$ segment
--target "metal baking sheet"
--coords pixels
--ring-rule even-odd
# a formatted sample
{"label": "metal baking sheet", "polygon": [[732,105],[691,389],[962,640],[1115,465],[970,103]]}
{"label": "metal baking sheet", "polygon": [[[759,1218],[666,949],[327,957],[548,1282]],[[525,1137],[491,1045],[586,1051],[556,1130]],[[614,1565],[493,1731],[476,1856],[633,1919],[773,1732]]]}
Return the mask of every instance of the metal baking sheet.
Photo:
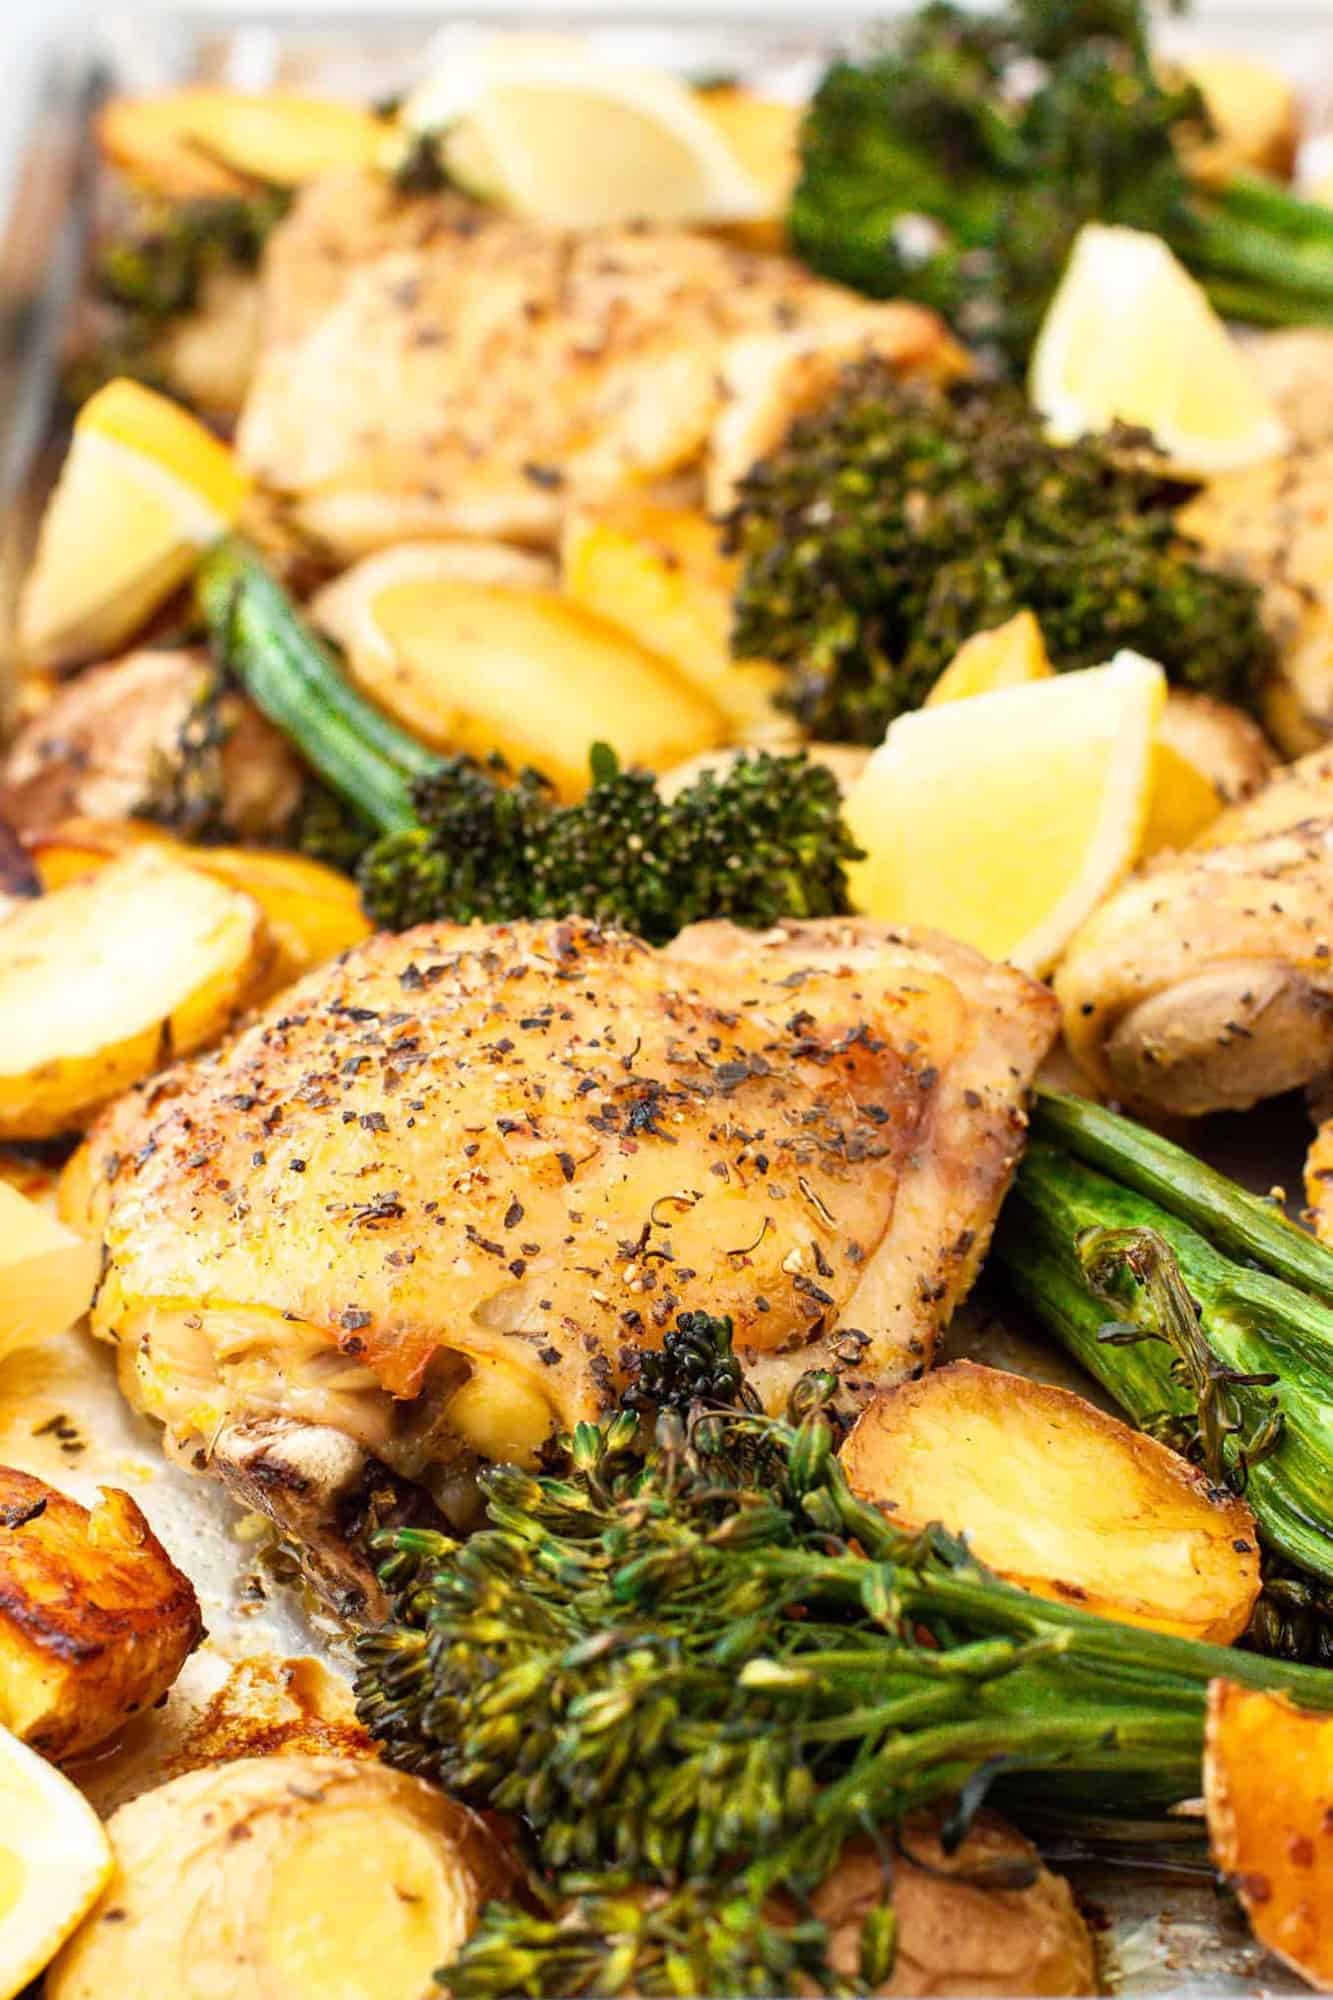
{"label": "metal baking sheet", "polygon": [[[209,12],[103,17],[56,54],[29,109],[29,132],[0,241],[0,698],[11,668],[15,597],[41,498],[59,452],[56,418],[59,367],[83,281],[96,187],[89,118],[110,89],[150,90],[202,79],[258,90],[278,83],[367,99],[393,93],[417,76],[435,38],[533,21],[519,9],[499,9],[481,19],[383,15],[318,19]],[[315,1654],[345,1674],[340,1636],[293,1587],[274,1582],[260,1530],[213,1485],[166,1462],[154,1426],[132,1414],[116,1393],[111,1353],[76,1328],[49,1348],[21,1351],[0,1364],[0,1457],[88,1501],[104,1482],[131,1490],[200,1591],[210,1637],[186,1669],[164,1716],[136,1724],[136,1757],[215,1689],[231,1662],[258,1652]],[[1127,1995],[1223,1996],[1305,1990],[1255,1945],[1233,1904],[1218,1892],[1201,1850],[1171,1850],[1115,1858],[1052,1849],[1092,1916],[1108,1986]],[[572,5],[558,23],[583,27],[639,60],[698,74],[736,73],[786,97],[804,94],[830,50],[866,33],[870,20],[862,10],[768,11],[752,18],[653,11],[635,18]],[[1333,38],[1323,9],[1273,7],[1257,0],[1252,6],[1206,6],[1204,20],[1162,23],[1166,46],[1207,45],[1261,52],[1299,81],[1311,131],[1333,130]],[[1256,1189],[1298,1186],[1309,1124],[1294,1100],[1251,1118],[1208,1121],[1190,1141]],[[1090,1389],[1070,1362],[989,1311],[984,1294],[959,1316],[948,1349]],[[103,1771],[89,1790],[114,1797],[116,1773]]]}

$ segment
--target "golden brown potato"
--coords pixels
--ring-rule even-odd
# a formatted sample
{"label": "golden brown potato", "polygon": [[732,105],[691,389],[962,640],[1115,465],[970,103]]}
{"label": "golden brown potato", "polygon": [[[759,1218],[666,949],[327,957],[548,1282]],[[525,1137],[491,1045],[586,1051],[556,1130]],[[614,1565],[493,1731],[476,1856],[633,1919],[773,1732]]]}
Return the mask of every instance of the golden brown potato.
{"label": "golden brown potato", "polygon": [[552,558],[499,541],[403,541],[361,559],[317,591],[307,606],[307,617],[339,645],[358,671],[369,671],[373,665],[391,669],[395,653],[377,619],[377,605],[384,590],[407,582],[455,581],[512,588],[553,588],[558,578]]}
{"label": "golden brown potato", "polygon": [[732,659],[730,640],[737,563],[722,552],[718,527],[700,511],[639,504],[571,520],[562,545],[565,592],[592,613],[620,627],[671,664],[725,714],[731,735],[742,737],[775,728],[788,736],[795,733],[793,722],[775,709],[773,701],[785,678],[780,668],[764,661]]}
{"label": "golden brown potato", "polygon": [[256,900],[147,848],[112,862],[99,874],[22,905],[0,925],[0,1139],[43,1138],[82,1127],[101,1105],[172,1058],[210,1044],[261,988],[273,961],[273,944]]}
{"label": "golden brown potato", "polygon": [[28,847],[43,888],[49,892],[98,874],[117,857],[145,848],[250,896],[262,910],[274,949],[269,973],[253,998],[263,998],[370,935],[371,927],[362,911],[356,884],[336,871],[302,854],[272,848],[196,847],[178,841],[145,823],[132,821],[113,824],[75,818],[29,840]]}
{"label": "golden brown potato", "polygon": [[65,1331],[88,1310],[100,1271],[100,1249],[74,1233],[43,1206],[6,1181],[0,1181],[0,1359],[15,1349],[53,1337]]}
{"label": "golden brown potato", "polygon": [[[0,770],[0,812],[20,831],[37,830],[78,815],[104,821],[124,820],[141,807],[163,761],[174,755],[209,681],[209,662],[202,650],[143,650],[89,669],[64,685],[46,706],[17,733]],[[299,799],[303,773],[283,739],[241,696],[226,694],[219,705],[217,720],[223,736],[216,771],[225,823],[240,838],[269,838],[283,830]]]}
{"label": "golden brown potato", "polygon": [[767,213],[757,220],[726,225],[723,232],[731,240],[762,251],[781,251],[785,242],[784,220],[799,169],[799,140],[803,106],[764,97],[744,87],[725,85],[699,91],[698,102],[725,139],[744,170],[764,194]]}
{"label": "golden brown potato", "polygon": [[102,1900],[47,1974],[46,2000],[101,2000],[132,1992],[138,2000],[180,2000],[188,1994],[243,1995],[249,2000],[314,2000],[314,1996],[356,1995],[358,2000],[416,2000],[434,1991],[433,1973],[456,1958],[486,1901],[506,1893],[512,1874],[503,1854],[480,1820],[427,1783],[375,1763],[311,1756],[245,1759],[188,1773],[120,1808],[107,1823],[117,1867]]}
{"label": "golden brown potato", "polygon": [[1258,1547],[1252,1514],[1241,1500],[1216,1493],[1202,1473],[1174,1453],[1066,1390],[961,1360],[877,1395],[862,1414],[841,1452],[848,1479],[855,1492],[882,1505],[909,1531],[937,1522],[966,1538],[973,1553],[999,1575],[1040,1596],[1084,1607],[1116,1621],[1225,1644],[1244,1631],[1260,1587]]}
{"label": "golden brown potato", "polygon": [[597,739],[609,743],[624,763],[663,768],[724,739],[728,731],[721,710],[664,661],[619,630],[554,592],[440,579],[394,584],[378,597],[378,617],[389,649],[387,656],[359,654],[350,665],[366,691],[423,742],[484,757],[498,750],[514,766],[532,765],[548,773],[564,796],[578,797],[589,785],[589,748]]}
{"label": "golden brown potato", "polygon": [[1213,136],[1197,138],[1185,146],[1185,159],[1192,176],[1208,184],[1219,183],[1240,171],[1288,178],[1293,171],[1299,139],[1299,111],[1296,91],[1286,77],[1266,62],[1222,52],[1198,51],[1175,67],[1200,89],[1215,130]]}
{"label": "golden brown potato", "polygon": [[65,1759],[90,1750],[166,1692],[204,1632],[194,1587],[169,1559],[135,1502],[125,1493],[106,1488],[92,1513],[27,1473],[0,1467],[0,1723],[50,1758]]}
{"label": "golden brown potato", "polygon": [[154,97],[114,96],[97,118],[97,138],[103,155],[137,184],[173,199],[252,191],[257,183],[294,188],[330,169],[376,166],[392,127],[357,106],[273,89],[253,94],[214,87],[191,87]]}
{"label": "golden brown potato", "polygon": [[1278,760],[1265,734],[1248,714],[1231,704],[1202,693],[1174,687],[1169,692],[1158,732],[1158,743],[1165,743],[1208,779],[1224,806],[1248,799],[1264,785],[1277,769]]}
{"label": "golden brown potato", "polygon": [[1283,1697],[1218,1679],[1210,1684],[1204,1758],[1204,1792],[1212,1856],[1242,1903],[1257,1938],[1316,1988],[1333,1991],[1333,1716],[1302,1711]]}
{"label": "golden brown potato", "polygon": [[260,350],[262,331],[260,279],[254,272],[222,268],[205,273],[193,309],[168,321],[153,346],[153,358],[171,392],[211,420],[230,426],[240,414]]}
{"label": "golden brown potato", "polygon": [[[1098,1990],[1092,1942],[1067,1882],[1044,1867],[1033,1845],[995,1814],[979,1812],[959,1848],[945,1850],[933,1815],[917,1812],[904,1823],[892,1860],[892,1895],[897,1925],[897,1950],[890,1978],[877,1991],[891,1996],[945,1996],[1084,1995]],[[885,1899],[883,1862],[870,1841],[855,1841],[846,1846],[836,1866],[812,1898],[813,1913],[830,1926],[830,1958],[835,1969],[851,1977],[857,1970],[861,1927],[866,1915]],[[1014,1868],[1032,1873],[1027,1887],[986,1887],[952,1878]]]}

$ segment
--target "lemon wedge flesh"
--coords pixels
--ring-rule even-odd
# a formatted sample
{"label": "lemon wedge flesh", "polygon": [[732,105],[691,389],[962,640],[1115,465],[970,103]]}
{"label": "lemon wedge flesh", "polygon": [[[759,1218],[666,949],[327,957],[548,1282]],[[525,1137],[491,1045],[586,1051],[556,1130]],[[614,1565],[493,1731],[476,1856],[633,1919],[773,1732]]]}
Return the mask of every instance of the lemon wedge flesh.
{"label": "lemon wedge flesh", "polygon": [[1158,450],[1182,470],[1207,475],[1254,464],[1284,452],[1291,440],[1264,387],[1203,292],[1159,237],[1122,227],[1088,224],[1080,231],[1038,337],[1031,364],[1030,394],[1056,439],[1067,440],[1108,428],[1117,421],[1150,429]]}
{"label": "lemon wedge flesh", "polygon": [[20,610],[20,641],[31,664],[59,666],[111,651],[128,639],[190,574],[199,550],[225,533],[238,516],[249,487],[231,452],[192,416],[169,399],[123,377],[104,386],[80,411],[62,470],[43,517],[35,561],[27,581]]}
{"label": "lemon wedge flesh", "polygon": [[73,1234],[49,1211],[4,1182],[0,1184],[0,1360],[13,1349],[56,1336],[74,1324],[89,1307],[100,1271],[100,1247]]}
{"label": "lemon wedge flesh", "polygon": [[97,1899],[112,1873],[112,1852],[102,1825],[80,1793],[53,1767],[6,1730],[0,1729],[0,2000],[12,2000],[45,1968]]}
{"label": "lemon wedge flesh", "polygon": [[1038,620],[1030,610],[1023,610],[998,627],[976,633],[965,641],[933,686],[924,705],[928,708],[1051,677],[1053,673]]}
{"label": "lemon wedge flesh", "polygon": [[419,87],[403,110],[404,125],[413,133],[447,130],[445,160],[454,177],[474,192],[536,222],[556,228],[585,229],[631,221],[716,222],[762,218],[772,201],[742,164],[723,131],[685,84],[672,76],[609,61],[582,37],[519,33],[491,37]]}
{"label": "lemon wedge flesh", "polygon": [[862,911],[886,921],[930,926],[1040,976],[1052,967],[1075,929],[1135,862],[1146,820],[1153,776],[1153,738],[1165,703],[1166,681],[1159,665],[1124,651],[1109,664],[901,716],[844,802],[846,823],[867,857],[849,870],[852,900]]}

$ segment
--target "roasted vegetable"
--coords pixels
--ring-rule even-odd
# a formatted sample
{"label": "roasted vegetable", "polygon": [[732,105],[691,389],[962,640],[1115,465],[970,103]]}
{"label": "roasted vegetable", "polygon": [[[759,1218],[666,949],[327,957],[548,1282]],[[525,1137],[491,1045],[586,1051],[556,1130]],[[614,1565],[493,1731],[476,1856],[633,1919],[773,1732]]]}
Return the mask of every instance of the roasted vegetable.
{"label": "roasted vegetable", "polygon": [[66,1330],[89,1309],[102,1263],[98,1247],[77,1237],[44,1207],[5,1182],[0,1182],[0,1361],[15,1348],[45,1340]]}
{"label": "roasted vegetable", "polygon": [[1328,1889],[1330,1845],[1333,1841],[1333,1719],[1304,1711],[1285,1698],[1219,1679],[1210,1687],[1204,1761],[1204,1793],[1213,1859],[1243,1906],[1257,1937],[1315,1988],[1326,1992],[1333,1988],[1333,1910]]}
{"label": "roasted vegetable", "polygon": [[90,1750],[166,1692],[204,1632],[194,1588],[167,1556],[134,1500],[108,1488],[92,1513],[27,1473],[0,1467],[0,1723],[49,1757],[63,1760]]}
{"label": "roasted vegetable", "polygon": [[1243,1489],[1267,1545],[1308,1573],[1333,1578],[1333,1529],[1328,1516],[1329,1450],[1326,1414],[1333,1391],[1333,1255],[1264,1203],[1134,1122],[1080,1100],[1042,1092],[1033,1115],[1033,1137],[1002,1215],[992,1254],[1022,1300],[1138,1423],[1194,1457],[1213,1481]]}
{"label": "roasted vegetable", "polygon": [[26,832],[77,817],[113,822],[146,811],[190,838],[272,838],[289,822],[300,794],[300,768],[281,737],[238,695],[221,687],[202,651],[144,649],[87,670],[60,688],[42,711],[15,735],[0,770],[0,808],[14,826]]}
{"label": "roasted vegetable", "polygon": [[0,926],[0,1138],[42,1138],[83,1126],[101,1105],[172,1058],[207,1045],[260,989],[274,950],[259,906],[251,897],[146,849],[115,862],[97,875],[23,905]]}
{"label": "roasted vegetable", "polygon": [[921,704],[964,640],[1027,609],[1037,616],[1052,664],[1063,670],[1102,663],[1123,647],[1157,660],[1175,682],[1242,700],[1251,698],[1272,658],[1254,585],[1201,564],[1175,526],[1172,508],[1182,493],[1144,465],[1126,461],[1115,438],[1054,446],[1019,392],[975,381],[934,388],[902,383],[873,363],[848,370],[836,394],[743,479],[728,534],[742,561],[732,645],[740,655],[772,659],[788,669],[782,700],[810,733],[830,739],[878,742],[895,714]]}
{"label": "roasted vegetable", "polygon": [[911,1814],[888,1846],[863,1838],[849,1842],[810,1900],[811,1915],[828,1927],[829,1964],[851,1981],[858,1974],[866,1922],[879,1922],[891,1895],[894,1942],[892,1972],[877,1990],[899,2000],[965,1994],[973,1999],[1090,1994],[1099,1990],[1092,1941],[1067,1882],[1044,1867],[1034,1846],[991,1811],[977,1813],[957,1845],[946,1819],[931,1813]]}
{"label": "roasted vegetable", "polygon": [[376,1764],[316,1755],[247,1758],[187,1773],[119,1808],[107,1823],[117,1867],[103,1899],[46,1975],[46,2000],[98,2000],[131,1990],[145,2000],[176,2000],[188,1993],[242,1993],[266,2000],[305,2000],[305,1996],[357,1995],[357,2000],[416,2000],[432,1990],[432,1972],[452,1961],[488,1899],[503,1892],[510,1876],[501,1851],[482,1823],[433,1788]]}
{"label": "roasted vegetable", "polygon": [[517,766],[540,763],[563,798],[576,798],[586,786],[590,726],[628,763],[664,766],[724,740],[728,727],[716,702],[625,632],[552,590],[441,577],[389,584],[376,598],[375,617],[384,648],[357,647],[348,661],[353,678],[378,705],[426,745],[484,758],[497,753]]}
{"label": "roasted vegetable", "polygon": [[162,857],[197,871],[252,898],[260,906],[274,950],[263,985],[252,997],[258,1000],[366,938],[369,930],[354,885],[343,875],[304,854],[275,849],[222,846],[191,847],[141,822],[103,823],[72,819],[30,839],[29,845],[43,888],[53,890],[97,874],[118,857],[147,847]]}
{"label": "roasted vegetable", "polygon": [[1258,1546],[1250,1510],[1168,1449],[1061,1388],[960,1361],[882,1392],[865,1408],[842,1451],[851,1490],[885,1507],[904,1531],[921,1531],[936,1522],[965,1537],[970,1551],[996,1573],[1044,1598],[1075,1603],[1121,1622],[1226,1644],[1245,1632],[1260,1586]]}
{"label": "roasted vegetable", "polygon": [[[1002,1584],[941,1529],[910,1536],[849,1491],[823,1404],[836,1382],[805,1377],[786,1422],[714,1404],[667,1409],[651,1433],[635,1413],[575,1432],[564,1469],[543,1477],[498,1467],[481,1475],[490,1524],[461,1544],[422,1530],[385,1535],[393,1617],[360,1641],[360,1712],[394,1763],[432,1775],[467,1801],[517,1814],[527,1860],[550,1891],[576,1887],[574,1907],[556,1918],[493,1905],[448,1980],[454,1995],[792,1991],[804,1980],[833,1991],[826,1928],[815,1918],[784,1930],[768,1903],[779,1886],[801,1900],[827,1877],[851,1836],[963,1791],[960,1829],[990,1783],[1051,1814],[1148,1815],[1197,1792],[1207,1683],[1217,1673],[1327,1706],[1333,1687],[1322,1673],[1113,1623]],[[889,1972],[892,1916],[883,1909],[861,1932],[860,1975],[873,1987]],[[661,1891],[640,1901],[624,1897],[626,1879]],[[671,1372],[652,1386],[660,1401],[674,1401]]]}
{"label": "roasted vegetable", "polygon": [[1180,143],[1210,133],[1204,96],[1190,83],[1163,80],[1150,63],[1145,8],[1136,0],[1097,0],[1088,8],[1070,8],[1060,0],[1016,0],[1006,13],[978,15],[935,0],[911,15],[896,38],[861,62],[838,61],[824,76],[802,133],[802,169],[787,221],[794,246],[814,269],[873,295],[920,299],[952,320],[965,337],[988,342],[1016,366],[1026,359],[1078,228],[1087,220],[1126,224],[1165,238],[1227,316],[1277,324],[1327,323],[1333,316],[1333,212],[1254,175],[1212,176],[1206,188],[1190,181]]}
{"label": "roasted vegetable", "polygon": [[131,181],[174,201],[201,192],[245,193],[254,189],[293,189],[329,170],[376,166],[393,129],[386,120],[354,104],[304,95],[279,88],[250,93],[217,86],[194,85],[151,96],[115,95],[101,108],[95,125],[101,153]]}
{"label": "roasted vegetable", "polygon": [[[606,745],[593,750],[590,785],[576,805],[561,807],[543,775],[485,768],[465,757],[441,758],[401,730],[346,682],[329,650],[312,634],[257,559],[237,543],[212,551],[201,567],[200,595],[218,653],[261,710],[277,723],[358,820],[383,835],[363,855],[357,872],[368,914],[383,927],[402,928],[431,919],[500,921],[577,913],[611,922],[658,942],[706,916],[762,927],[784,916],[843,915],[848,909],[844,864],[855,852],[840,818],[837,784],[830,773],[800,756],[747,758],[720,780],[708,773],[667,805],[647,771],[623,771]],[[598,718],[580,711],[579,726],[591,738]],[[342,823],[332,832],[353,844],[356,830]]]}

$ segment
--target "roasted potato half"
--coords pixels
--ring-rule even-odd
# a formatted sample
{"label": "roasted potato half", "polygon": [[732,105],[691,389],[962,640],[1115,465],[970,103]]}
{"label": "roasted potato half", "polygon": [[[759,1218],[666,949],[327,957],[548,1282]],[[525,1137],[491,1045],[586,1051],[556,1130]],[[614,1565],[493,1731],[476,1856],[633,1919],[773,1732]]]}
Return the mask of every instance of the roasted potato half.
{"label": "roasted potato half", "polygon": [[379,594],[377,616],[388,647],[384,657],[358,653],[349,664],[367,693],[423,742],[484,757],[498,751],[514,766],[532,765],[548,773],[564,797],[577,797],[588,787],[590,744],[599,739],[609,743],[623,762],[661,769],[726,739],[727,722],[715,703],[627,634],[552,591],[486,585],[444,578],[395,584]]}
{"label": "roasted potato half", "polygon": [[140,2000],[179,2000],[186,1994],[246,1995],[248,2000],[316,2000],[316,1996],[356,1994],[359,2000],[422,2000],[436,1990],[432,1975],[456,1957],[487,1901],[506,1892],[511,1874],[501,1851],[479,1819],[423,1781],[375,1763],[306,1756],[250,1758],[185,1774],[119,1808],[107,1823],[117,1867],[102,1900],[47,1974],[46,2000],[101,2000],[131,1992]]}
{"label": "roasted potato half", "polygon": [[141,822],[102,823],[75,819],[30,839],[28,845],[42,885],[48,892],[101,872],[118,856],[148,849],[250,896],[262,910],[274,948],[273,961],[257,999],[273,992],[369,936],[371,928],[361,909],[359,893],[349,878],[302,854],[271,848],[258,849],[222,846],[188,846]]}
{"label": "roasted potato half", "polygon": [[1078,1605],[1119,1622],[1226,1644],[1244,1632],[1261,1585],[1254,1519],[1241,1499],[1216,1493],[1201,1472],[1164,1447],[1066,1390],[962,1360],[880,1394],[866,1407],[842,1450],[848,1480],[859,1496],[879,1503],[910,1531],[935,1523],[966,1537],[973,1553],[996,1573],[1039,1596]]}
{"label": "roasted potato half", "polygon": [[1205,1804],[1213,1858],[1242,1903],[1257,1938],[1316,1988],[1333,1991],[1333,1716],[1296,1709],[1285,1697],[1218,1680],[1210,1685],[1204,1759]]}
{"label": "roasted potato half", "polygon": [[0,925],[0,1139],[41,1138],[83,1127],[103,1103],[179,1054],[196,1051],[219,1037],[238,1010],[259,992],[273,960],[273,944],[257,901],[147,847],[112,863],[96,876],[25,904]]}
{"label": "roasted potato half", "polygon": [[774,706],[784,679],[781,669],[764,661],[732,659],[730,636],[737,564],[721,551],[719,528],[700,511],[643,504],[571,519],[563,543],[563,581],[567,593],[590,612],[617,625],[664,658],[725,714],[731,735],[742,737],[761,731],[795,736],[794,724]]}
{"label": "roasted potato half", "polygon": [[172,199],[242,193],[263,185],[294,188],[328,170],[377,165],[392,127],[356,105],[273,89],[256,94],[200,85],[152,97],[116,96],[100,111],[96,135],[104,156],[138,185]]}
{"label": "roasted potato half", "polygon": [[[957,1848],[944,1847],[936,1820],[929,1812],[910,1815],[892,1845],[892,1893],[898,1941],[891,1975],[877,1991],[891,1996],[1041,1996],[1090,1994],[1098,1991],[1092,1942],[1067,1881],[1045,1869],[1033,1845],[993,1813],[980,1812]],[[830,1959],[835,1970],[854,1978],[858,1968],[861,1932],[865,1917],[886,1898],[884,1861],[869,1840],[850,1842],[812,1899],[812,1912],[830,1926]]]}
{"label": "roasted potato half", "polygon": [[89,1308],[100,1272],[99,1247],[71,1231],[46,1208],[6,1182],[0,1181],[0,1361],[14,1349],[56,1336],[80,1318]]}
{"label": "roasted potato half", "polygon": [[92,1513],[25,1472],[0,1467],[0,1723],[50,1758],[61,1760],[89,1751],[166,1692],[204,1632],[192,1583],[175,1567],[133,1499],[108,1488]]}

